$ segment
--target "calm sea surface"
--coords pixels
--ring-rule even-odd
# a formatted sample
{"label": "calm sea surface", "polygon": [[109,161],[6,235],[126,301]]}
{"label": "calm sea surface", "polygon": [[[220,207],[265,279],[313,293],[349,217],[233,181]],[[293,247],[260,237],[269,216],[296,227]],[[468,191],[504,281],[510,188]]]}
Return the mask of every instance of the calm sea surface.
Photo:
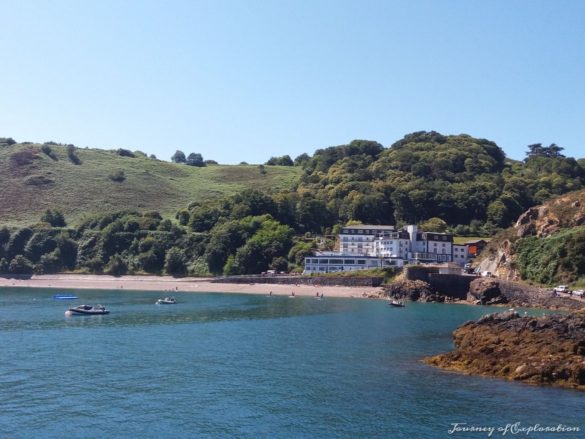
{"label": "calm sea surface", "polygon": [[[518,422],[523,426],[562,424],[581,428],[581,433],[508,433],[505,437],[585,437],[585,393],[447,373],[419,363],[420,357],[451,350],[451,332],[465,321],[496,310],[487,308],[456,305],[410,304],[404,309],[391,308],[382,301],[273,297],[249,295],[177,293],[178,305],[158,306],[153,303],[165,293],[83,290],[73,291],[80,299],[68,302],[53,300],[54,289],[0,289],[0,438],[297,438],[368,438],[373,437],[394,438],[487,437],[487,433],[448,433],[454,423],[495,428]],[[111,315],[64,317],[68,304],[105,304],[111,311]]]}

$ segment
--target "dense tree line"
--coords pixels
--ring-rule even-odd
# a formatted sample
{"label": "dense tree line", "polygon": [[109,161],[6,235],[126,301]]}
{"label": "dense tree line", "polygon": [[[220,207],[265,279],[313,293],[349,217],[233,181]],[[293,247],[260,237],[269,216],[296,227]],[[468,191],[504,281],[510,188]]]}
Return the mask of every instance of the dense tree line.
{"label": "dense tree line", "polygon": [[222,219],[205,233],[193,232],[164,218],[157,212],[142,213],[129,211],[101,215],[88,218],[75,228],[65,228],[65,221],[60,212],[49,210],[42,217],[42,222],[34,226],[11,230],[5,227],[0,230],[0,271],[15,274],[40,274],[70,271],[116,275],[131,273],[167,274],[176,276],[193,275],[259,273],[269,269],[290,270],[287,257],[293,245],[293,229],[276,221],[270,214],[256,215],[258,209],[237,219]]}
{"label": "dense tree line", "polygon": [[[494,142],[465,135],[445,136],[435,132],[417,132],[406,136],[386,149],[376,141],[356,140],[348,144],[317,150],[313,156],[299,156],[299,166],[304,167],[304,173],[296,187],[290,190],[268,195],[248,191],[233,198],[193,205],[180,213],[182,224],[189,225],[191,230],[201,232],[210,230],[221,218],[237,219],[251,212],[256,215],[266,213],[300,233],[325,233],[336,225],[354,221],[376,224],[422,223],[432,218],[439,219],[453,232],[464,235],[475,234],[490,235],[499,229],[509,226],[526,209],[551,197],[584,187],[585,183],[585,169],[576,159],[563,157],[561,148],[554,144],[547,147],[537,144],[529,146],[526,160],[522,162],[507,159],[504,153]],[[279,158],[271,158],[270,164],[279,164]]]}

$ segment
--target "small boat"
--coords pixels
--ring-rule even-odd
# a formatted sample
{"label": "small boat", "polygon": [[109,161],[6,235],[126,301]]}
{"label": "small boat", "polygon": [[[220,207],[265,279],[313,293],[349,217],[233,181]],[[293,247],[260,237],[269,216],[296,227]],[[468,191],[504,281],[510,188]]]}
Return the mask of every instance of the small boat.
{"label": "small boat", "polygon": [[403,301],[402,300],[398,300],[394,299],[389,302],[389,304],[390,306],[395,307],[405,307],[405,305]]}
{"label": "small boat", "polygon": [[92,306],[88,305],[80,305],[76,307],[69,308],[68,312],[72,315],[102,315],[109,314],[110,311],[106,309],[103,305]]}
{"label": "small boat", "polygon": [[164,298],[158,299],[155,303],[159,305],[176,304],[176,299],[173,297],[166,297]]}
{"label": "small boat", "polygon": [[55,294],[57,295],[53,295],[53,299],[56,300],[71,300],[78,299],[78,297],[74,295],[60,294]]}

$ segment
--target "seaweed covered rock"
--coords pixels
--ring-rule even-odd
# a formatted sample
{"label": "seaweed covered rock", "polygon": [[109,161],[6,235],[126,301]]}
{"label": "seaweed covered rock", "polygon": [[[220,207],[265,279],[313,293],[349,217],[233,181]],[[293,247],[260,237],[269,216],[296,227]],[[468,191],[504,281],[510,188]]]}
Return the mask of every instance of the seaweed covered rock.
{"label": "seaweed covered rock", "polygon": [[455,351],[424,359],[426,363],[445,369],[477,375],[493,376],[535,384],[547,384],[577,389],[585,391],[585,314],[581,313],[565,316],[521,317],[514,311],[504,313],[488,315],[474,322],[467,322],[454,331],[453,335],[455,347]]}

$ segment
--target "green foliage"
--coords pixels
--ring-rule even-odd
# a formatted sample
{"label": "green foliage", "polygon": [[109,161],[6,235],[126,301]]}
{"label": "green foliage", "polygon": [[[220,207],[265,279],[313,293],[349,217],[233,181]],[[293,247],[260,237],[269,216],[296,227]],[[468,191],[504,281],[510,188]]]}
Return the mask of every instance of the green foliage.
{"label": "green foliage", "polygon": [[189,211],[186,209],[182,209],[177,212],[177,213],[175,217],[178,221],[180,225],[185,226],[189,223],[190,215]]}
{"label": "green foliage", "polygon": [[5,247],[6,255],[10,258],[12,258],[19,254],[22,254],[27,243],[33,233],[32,229],[28,228],[22,228],[15,231],[11,236]]}
{"label": "green foliage", "polygon": [[536,144],[528,145],[527,159],[537,157],[554,158],[565,157],[560,153],[565,148],[560,147],[553,143],[547,147],[543,147],[541,143]]}
{"label": "green foliage", "polygon": [[172,162],[177,163],[186,163],[186,157],[183,151],[177,150],[173,155],[171,158]]}
{"label": "green foliage", "polygon": [[439,218],[433,217],[423,222],[419,225],[421,230],[429,232],[436,232],[443,233],[447,231],[448,226],[446,222]]}
{"label": "green foliage", "polygon": [[531,280],[539,283],[551,285],[558,283],[570,283],[581,277],[585,276],[585,227],[578,227],[567,229],[546,238],[528,237],[518,240],[516,244],[517,266],[523,279]]}
{"label": "green foliage", "polygon": [[[125,149],[124,149],[121,148],[116,151],[116,154],[120,156],[125,157],[135,158],[137,156],[132,151]],[[146,154],[142,153],[140,153],[144,156]]]}
{"label": "green foliage", "polygon": [[295,164],[289,155],[283,155],[285,156],[277,157],[271,157],[265,164],[265,165],[278,166],[292,166]]}
{"label": "green foliage", "polygon": [[181,276],[185,274],[187,269],[186,262],[183,251],[179,248],[173,247],[167,252],[164,266],[166,273],[175,276]]}
{"label": "green foliage", "polygon": [[15,144],[16,142],[15,140],[11,138],[7,138],[1,137],[0,140],[0,147],[7,146],[9,146]]}
{"label": "green foliage", "polygon": [[128,265],[126,260],[119,255],[117,254],[111,257],[108,262],[103,272],[112,276],[122,276],[128,272]]}
{"label": "green foliage", "polygon": [[123,170],[118,170],[108,175],[108,178],[113,181],[116,182],[120,183],[125,181],[126,179],[125,174]]}
{"label": "green foliage", "polygon": [[203,159],[202,155],[198,153],[190,153],[188,157],[187,158],[185,163],[190,166],[201,167],[205,167],[206,165],[205,161]]}
{"label": "green foliage", "polygon": [[294,165],[303,167],[309,162],[310,158],[310,156],[306,153],[302,153],[294,159]]}
{"label": "green foliage", "polygon": [[49,224],[53,227],[65,227],[66,225],[64,216],[61,211],[57,210],[47,209],[41,218],[41,221]]}
{"label": "green foliage", "polygon": [[32,274],[33,272],[33,265],[30,260],[23,256],[19,254],[14,257],[11,261],[8,267],[8,271],[13,274],[17,274],[21,275]]}
{"label": "green foliage", "polygon": [[59,160],[57,156],[54,152],[49,145],[44,144],[44,145],[41,146],[41,151],[54,161],[58,161]]}
{"label": "green foliage", "polygon": [[62,259],[60,249],[57,248],[52,252],[41,255],[39,262],[35,266],[35,273],[40,274],[44,274],[57,273],[62,271],[63,269]]}
{"label": "green foliage", "polygon": [[80,165],[82,163],[76,153],[76,149],[74,145],[69,145],[66,147],[67,155],[68,157],[71,162],[76,165]]}

